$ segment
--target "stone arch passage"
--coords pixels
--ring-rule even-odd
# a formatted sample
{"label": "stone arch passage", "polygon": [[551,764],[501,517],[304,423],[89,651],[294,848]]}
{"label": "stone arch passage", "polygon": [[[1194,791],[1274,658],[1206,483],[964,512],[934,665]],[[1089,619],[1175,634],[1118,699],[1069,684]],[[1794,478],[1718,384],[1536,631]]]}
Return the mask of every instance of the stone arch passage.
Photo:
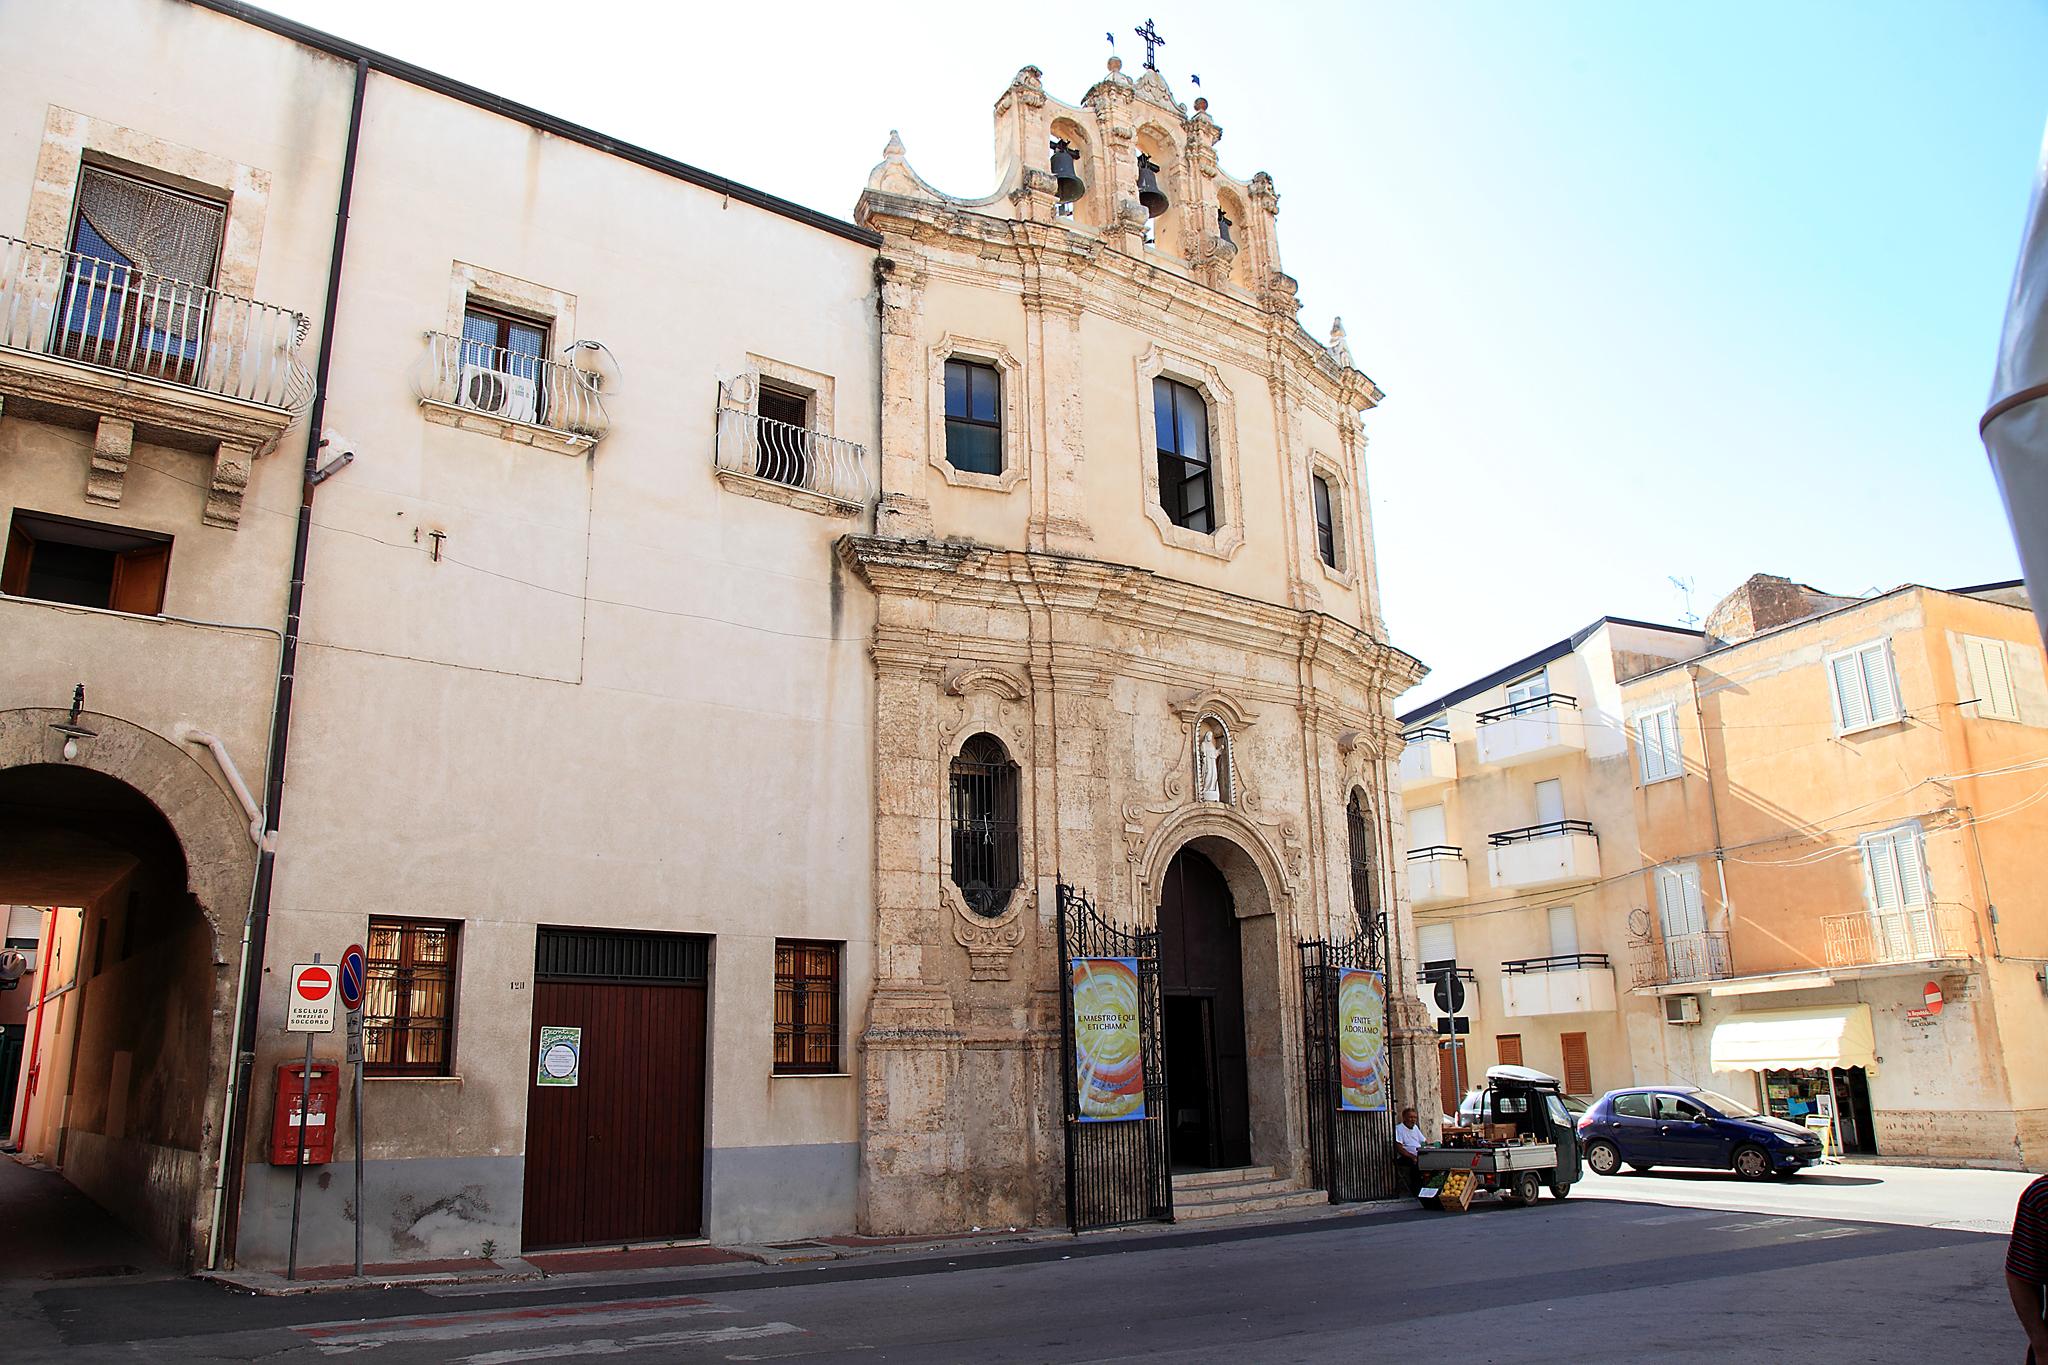
{"label": "stone arch passage", "polygon": [[45,742],[49,723],[64,712],[0,711],[0,823],[11,835],[0,848],[0,903],[42,906],[43,935],[32,993],[41,1023],[7,1127],[25,1147],[178,1263],[196,1260],[209,1237],[239,940],[221,929],[244,913],[255,854],[236,806],[191,756],[161,737],[112,717],[87,714],[81,719],[98,734],[69,762]]}

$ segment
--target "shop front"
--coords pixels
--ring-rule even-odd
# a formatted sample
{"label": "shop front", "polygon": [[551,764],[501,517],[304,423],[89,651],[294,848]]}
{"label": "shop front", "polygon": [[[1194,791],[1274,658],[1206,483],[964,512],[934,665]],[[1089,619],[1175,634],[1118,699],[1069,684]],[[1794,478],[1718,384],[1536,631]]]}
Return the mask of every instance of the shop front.
{"label": "shop front", "polygon": [[1874,1028],[1869,1004],[1854,1003],[1834,1006],[1741,1012],[1716,1023],[1710,1041],[1710,1067],[1717,1073],[1745,1071],[1756,1074],[1759,1107],[1772,1116],[1826,1131],[1830,1153],[1876,1155],[1868,1078],[1877,1065]]}

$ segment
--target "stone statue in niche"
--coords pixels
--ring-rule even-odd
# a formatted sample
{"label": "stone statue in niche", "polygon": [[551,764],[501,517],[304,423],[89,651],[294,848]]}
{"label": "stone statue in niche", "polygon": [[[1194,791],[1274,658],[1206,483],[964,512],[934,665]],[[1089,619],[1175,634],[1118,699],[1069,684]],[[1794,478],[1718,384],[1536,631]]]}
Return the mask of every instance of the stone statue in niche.
{"label": "stone statue in niche", "polygon": [[1228,737],[1221,722],[1212,717],[1204,717],[1198,725],[1195,746],[1195,799],[1207,802],[1223,802],[1228,800],[1230,782]]}

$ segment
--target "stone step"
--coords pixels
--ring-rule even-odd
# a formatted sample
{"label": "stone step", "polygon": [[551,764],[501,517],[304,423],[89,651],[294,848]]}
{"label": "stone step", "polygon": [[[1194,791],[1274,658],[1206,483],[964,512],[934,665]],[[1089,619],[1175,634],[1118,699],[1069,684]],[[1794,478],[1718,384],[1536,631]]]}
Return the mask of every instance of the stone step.
{"label": "stone step", "polygon": [[1174,1214],[1176,1221],[1182,1222],[1274,1211],[1328,1207],[1328,1193],[1318,1190],[1283,1189],[1262,1194],[1183,1201],[1176,1195]]}
{"label": "stone step", "polygon": [[1251,1166],[1253,1167],[1213,1169],[1172,1175],[1172,1181],[1175,1191],[1199,1189],[1207,1186],[1239,1184],[1274,1180],[1276,1173],[1270,1166]]}

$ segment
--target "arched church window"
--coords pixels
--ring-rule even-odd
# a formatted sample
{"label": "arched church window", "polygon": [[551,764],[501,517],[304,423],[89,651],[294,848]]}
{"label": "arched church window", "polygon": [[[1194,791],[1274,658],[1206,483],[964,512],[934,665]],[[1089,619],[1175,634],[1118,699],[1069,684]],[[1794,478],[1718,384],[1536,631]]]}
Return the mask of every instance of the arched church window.
{"label": "arched church window", "polygon": [[1213,716],[1204,716],[1198,724],[1195,737],[1195,795],[1199,801],[1226,802],[1231,799],[1232,776],[1229,734],[1222,721]]}
{"label": "arched church window", "polygon": [[1203,533],[1214,533],[1217,523],[1212,496],[1209,412],[1201,392],[1190,385],[1162,376],[1153,379],[1159,495],[1161,506],[1176,526]]}
{"label": "arched church window", "polygon": [[1018,770],[1000,741],[984,732],[968,739],[951,765],[950,780],[952,878],[970,910],[986,918],[1001,915],[1020,883],[1019,858]]}
{"label": "arched church window", "polygon": [[1354,911],[1359,927],[1369,939],[1377,939],[1381,931],[1377,893],[1377,884],[1372,861],[1373,839],[1362,793],[1354,789],[1347,804],[1347,829],[1348,833],[1351,889]]}

